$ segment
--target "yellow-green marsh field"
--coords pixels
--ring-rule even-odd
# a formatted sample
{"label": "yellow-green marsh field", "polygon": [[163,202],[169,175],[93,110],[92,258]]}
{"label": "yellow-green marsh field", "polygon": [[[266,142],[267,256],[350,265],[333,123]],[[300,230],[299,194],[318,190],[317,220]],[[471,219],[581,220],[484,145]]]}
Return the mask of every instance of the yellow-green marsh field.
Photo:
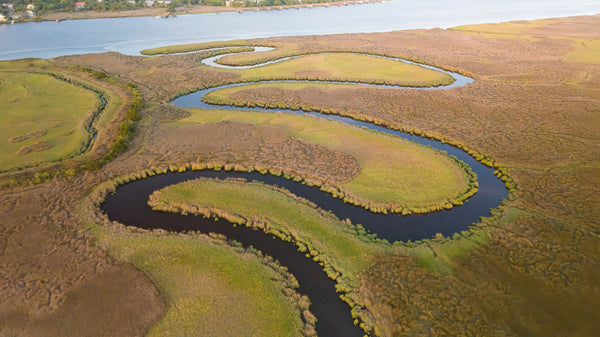
{"label": "yellow-green marsh field", "polygon": [[423,67],[398,61],[375,56],[350,53],[327,53],[301,56],[271,64],[254,68],[244,69],[230,69],[226,71],[240,74],[242,79],[246,81],[285,79],[314,79],[348,81],[372,83],[382,83],[396,85],[421,86],[435,86],[452,83],[453,79],[450,75]]}
{"label": "yellow-green marsh field", "polygon": [[445,203],[447,199],[454,198],[466,192],[469,187],[469,179],[464,170],[457,166],[455,162],[444,155],[433,150],[402,139],[337,122],[314,117],[276,113],[223,110],[189,109],[191,116],[175,123],[182,125],[213,123],[224,121],[233,121],[253,125],[272,125],[281,128],[287,133],[296,138],[345,152],[356,158],[360,166],[359,175],[337,187],[347,196],[360,201],[364,201],[372,206],[392,208],[403,206],[423,207]]}
{"label": "yellow-green marsh field", "polygon": [[320,211],[303,199],[296,197],[284,190],[278,190],[262,183],[226,180],[198,179],[163,188],[152,195],[149,204],[155,209],[179,212],[184,211],[192,213],[214,213],[230,220],[241,219],[263,222],[268,228],[290,234],[295,240],[304,244],[311,250],[315,250],[327,258],[329,264],[337,270],[354,275],[368,265],[372,258],[385,250],[381,247],[361,240],[349,231],[348,225],[329,213]]}
{"label": "yellow-green marsh field", "polygon": [[85,127],[86,123],[98,109],[100,102],[97,94],[92,91],[56,78],[47,74],[1,71],[0,76],[0,133],[2,137],[0,141],[0,172],[20,167],[30,166],[43,162],[56,161],[73,154],[80,150],[88,140],[89,134]]}
{"label": "yellow-green marsh field", "polygon": [[197,234],[182,235],[165,233],[162,235],[138,233],[122,228],[116,233],[100,225],[91,225],[90,230],[102,245],[117,259],[131,263],[148,275],[168,300],[166,312],[159,322],[150,329],[146,336],[265,336],[302,336],[303,323],[297,301],[284,294],[284,277],[254,254],[245,252],[241,248],[235,249],[221,241]]}

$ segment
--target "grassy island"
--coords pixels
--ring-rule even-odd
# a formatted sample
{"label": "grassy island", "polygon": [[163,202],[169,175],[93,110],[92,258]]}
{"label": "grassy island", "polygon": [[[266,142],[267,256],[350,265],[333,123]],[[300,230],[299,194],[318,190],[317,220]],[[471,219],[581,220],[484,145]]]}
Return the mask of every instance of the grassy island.
{"label": "grassy island", "polygon": [[328,266],[346,275],[355,275],[366,267],[375,255],[385,250],[357,237],[354,228],[330,214],[316,209],[314,205],[284,190],[280,190],[261,183],[231,180],[225,181],[210,179],[199,179],[167,187],[151,195],[149,203],[156,210],[187,213],[221,217],[235,223],[259,226],[266,231],[276,233],[301,244],[304,252],[310,256],[310,251],[315,251],[324,256]]}

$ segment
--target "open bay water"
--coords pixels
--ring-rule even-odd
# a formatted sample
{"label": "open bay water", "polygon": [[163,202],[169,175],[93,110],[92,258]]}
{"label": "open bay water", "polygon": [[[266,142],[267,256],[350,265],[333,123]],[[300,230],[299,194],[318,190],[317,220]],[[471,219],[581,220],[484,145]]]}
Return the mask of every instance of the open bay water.
{"label": "open bay water", "polygon": [[600,0],[580,0],[576,1],[560,0],[536,1],[510,0],[464,0],[450,1],[428,0],[414,1],[393,0],[385,2],[356,5],[261,11],[254,11],[181,15],[175,18],[159,19],[144,17],[79,20],[69,20],[58,23],[50,21],[0,25],[0,60],[16,59],[29,57],[50,58],[65,55],[108,52],[113,51],[129,55],[139,55],[139,50],[167,45],[237,39],[259,38],[281,36],[381,32],[410,29],[433,28],[449,28],[457,25],[595,14],[600,13]]}

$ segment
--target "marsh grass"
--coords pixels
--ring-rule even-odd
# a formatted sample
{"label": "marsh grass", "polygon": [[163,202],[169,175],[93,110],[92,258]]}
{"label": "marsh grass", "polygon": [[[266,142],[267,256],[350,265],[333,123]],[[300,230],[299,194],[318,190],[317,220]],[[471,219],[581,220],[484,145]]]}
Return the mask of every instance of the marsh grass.
{"label": "marsh grass", "polygon": [[337,122],[314,117],[275,113],[219,110],[188,109],[192,115],[175,123],[182,125],[202,123],[215,123],[229,120],[254,125],[271,125],[279,127],[292,136],[302,140],[323,145],[331,149],[338,150],[349,154],[357,160],[360,166],[359,175],[347,182],[323,188],[328,192],[348,202],[381,211],[387,210],[398,212],[408,208],[423,208],[453,204],[452,200],[472,189],[471,177],[451,159],[445,155],[430,148],[415,144],[399,138]]}
{"label": "marsh grass", "polygon": [[454,79],[450,75],[423,67],[398,61],[375,56],[352,53],[326,53],[322,54],[306,55],[255,68],[243,69],[227,69],[226,71],[241,75],[241,79],[248,81],[285,79],[307,79],[344,81],[387,84],[392,85],[423,86],[436,86],[453,83]]}
{"label": "marsh grass", "polygon": [[284,190],[256,182],[247,182],[243,180],[222,180],[202,178],[170,186],[154,192],[150,197],[149,204],[156,210],[223,218],[234,223],[258,228],[283,240],[292,242],[298,247],[298,251],[322,266],[328,277],[336,281],[336,288],[342,300],[348,303],[352,310],[353,316],[365,331],[370,331],[368,313],[360,310],[365,305],[357,295],[359,283],[358,275],[371,265],[375,257],[389,252],[393,246],[362,234],[358,228],[346,222],[340,220],[330,213],[317,209],[315,205]]}
{"label": "marsh grass", "polygon": [[304,332],[314,331],[310,323],[306,325],[303,321],[301,312],[308,309],[308,302],[300,297],[293,289],[296,285],[295,279],[284,271],[277,263],[264,257],[259,253],[230,245],[221,237],[190,233],[183,235],[173,233],[136,231],[120,226],[103,226],[88,223],[88,229],[105,249],[118,260],[131,263],[148,275],[168,300],[167,311],[160,321],[150,329],[147,336],[180,336],[184,335],[221,336],[304,336]]}
{"label": "marsh grass", "polygon": [[574,50],[566,55],[566,59],[571,62],[577,62],[593,64],[600,64],[600,39],[577,39],[573,38],[573,46]]}
{"label": "marsh grass", "polygon": [[[0,171],[29,166],[40,163],[54,161],[67,157],[79,151],[88,142],[89,132],[86,128],[86,122],[98,109],[100,101],[96,93],[88,89],[65,82],[47,74],[41,74],[22,72],[4,72],[0,73],[1,80],[0,85],[0,132],[4,139],[0,139]],[[19,155],[19,149],[30,147],[33,151]],[[36,146],[41,141],[48,145],[36,151]],[[46,131],[34,137],[31,136],[38,131]]]}
{"label": "marsh grass", "polygon": [[[532,42],[540,41],[545,38],[560,40],[569,40],[572,46],[572,51],[568,52],[564,57],[568,62],[575,62],[593,64],[600,64],[600,41],[597,35],[589,34],[594,31],[591,29],[583,34],[577,34],[580,36],[570,36],[567,34],[561,34],[560,29],[555,30],[556,19],[543,19],[541,20],[508,22],[497,24],[481,24],[460,26],[449,29],[487,38],[498,39],[505,39],[526,40]],[[546,30],[543,28],[551,28]]]}
{"label": "marsh grass", "polygon": [[326,258],[328,265],[349,275],[354,275],[368,264],[372,256],[386,250],[370,244],[356,237],[354,228],[331,214],[315,209],[315,205],[284,190],[274,188],[261,183],[230,180],[224,181],[209,179],[199,179],[170,186],[154,193],[150,198],[149,204],[155,209],[218,216],[234,222],[259,226],[268,231],[274,230],[299,243],[306,249],[306,253],[310,255],[310,251],[315,251]]}
{"label": "marsh grass", "polygon": [[473,35],[496,39],[525,39],[531,42],[539,40],[539,38],[527,33],[530,30],[534,28],[540,27],[548,23],[548,20],[536,20],[534,21],[518,21],[498,23],[479,24],[469,25],[465,25],[449,28],[449,30],[458,31]]}
{"label": "marsh grass", "polygon": [[[355,307],[352,312],[371,313],[375,335],[528,336],[595,336],[600,329],[598,242],[598,129],[597,109],[598,67],[589,63],[564,62],[575,40],[542,37],[557,35],[594,39],[599,26],[599,16],[560,19],[551,27],[547,25],[533,28],[542,38],[529,39],[531,35],[509,33],[512,38],[496,38],[493,33],[470,34],[440,29],[373,34],[278,38],[260,41],[279,46],[287,42],[299,45],[293,53],[350,50],[409,57],[472,74],[476,81],[469,87],[438,91],[346,90],[322,97],[314,90],[293,104],[348,114],[450,142],[497,169],[497,173],[512,189],[505,207],[491,211],[502,215],[481,221],[484,227],[445,238],[393,245],[392,249],[401,253],[378,256],[371,268],[361,274],[361,293],[356,297],[365,307]],[[29,196],[16,190],[4,194],[8,240],[3,257],[9,280],[20,280],[23,275],[49,275],[50,283],[27,282],[27,287],[45,296],[59,268],[38,269],[58,256],[68,263],[79,260],[89,246],[71,246],[73,232],[69,227],[69,213],[59,208],[53,198],[36,208],[12,206],[29,202],[40,205],[37,186],[29,189]],[[144,59],[108,53],[97,56],[81,56],[70,58],[74,62],[97,62],[140,84],[150,98],[164,102],[178,92],[234,82],[236,77],[214,70],[198,70],[194,55]],[[180,152],[162,152],[160,159],[142,152],[131,159],[116,162],[95,177],[111,176],[154,165],[166,165],[193,159],[180,154],[190,152],[188,143],[176,143]],[[4,295],[20,297],[29,312],[35,313],[39,304],[9,286],[2,290]],[[30,265],[23,261],[23,246],[35,247],[47,245]],[[131,323],[102,326],[112,332],[131,331]],[[224,132],[215,136],[225,148],[235,141]],[[196,162],[214,161],[234,165],[211,153]],[[28,235],[27,228],[43,223],[42,235]],[[240,60],[255,62],[265,56],[237,55]],[[97,180],[81,175],[81,189]],[[67,328],[78,329],[79,321],[65,320]],[[9,301],[1,303],[5,311],[14,312]],[[181,139],[182,135],[173,130],[168,139]],[[64,190],[57,188],[48,192],[62,197]],[[86,294],[80,298],[84,304],[94,303]],[[88,264],[80,264],[76,270],[90,270]],[[27,60],[26,63],[43,64],[46,60]],[[269,160],[264,160],[262,169],[268,173]],[[108,224],[111,235],[121,235]],[[212,146],[215,142],[208,138],[201,141]],[[239,155],[239,149],[232,145],[231,152]],[[240,165],[253,161],[241,158]],[[79,275],[67,269],[66,274]]]}
{"label": "marsh grass", "polygon": [[169,54],[184,53],[196,51],[200,51],[209,49],[220,48],[229,48],[243,46],[252,46],[249,42],[245,40],[230,40],[228,41],[223,41],[200,43],[190,44],[174,45],[155,48],[141,50],[140,53],[143,55],[154,55]]}

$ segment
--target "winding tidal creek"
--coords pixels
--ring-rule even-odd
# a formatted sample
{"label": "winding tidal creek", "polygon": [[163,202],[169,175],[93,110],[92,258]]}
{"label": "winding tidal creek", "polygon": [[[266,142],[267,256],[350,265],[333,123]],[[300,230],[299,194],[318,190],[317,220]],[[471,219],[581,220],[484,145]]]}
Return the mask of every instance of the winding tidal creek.
{"label": "winding tidal creek", "polygon": [[[340,219],[350,219],[353,224],[361,224],[367,231],[391,242],[432,238],[438,233],[448,236],[467,229],[473,223],[489,215],[489,210],[498,206],[508,193],[503,182],[492,174],[494,170],[481,164],[465,152],[450,145],[388,129],[382,126],[338,116],[310,112],[276,109],[285,113],[306,114],[340,121],[348,124],[386,133],[446,152],[467,164],[477,174],[478,192],[464,203],[449,210],[419,215],[379,214],[345,203],[318,189],[277,176],[224,171],[190,171],[182,173],[169,173],[138,180],[118,187],[115,193],[107,197],[101,208],[110,219],[128,225],[147,229],[158,228],[179,232],[192,230],[207,233],[211,232],[223,234],[229,238],[240,242],[246,247],[250,245],[275,258],[295,276],[299,283],[298,292],[309,297],[312,303],[310,309],[317,319],[316,330],[320,337],[343,337],[364,336],[364,331],[354,325],[349,306],[340,300],[335,288],[335,282],[330,280],[320,266],[299,252],[294,244],[282,241],[261,231],[241,226],[236,227],[224,220],[206,219],[201,217],[153,211],[147,204],[149,196],[152,192],[173,184],[201,177],[223,179],[232,177],[258,181],[284,188],[299,196],[311,201],[324,210],[329,210]],[[183,107],[264,111],[269,109],[210,105],[201,100],[207,93],[233,85],[228,85],[203,90],[175,99],[172,104]],[[393,87],[399,90],[446,90],[471,83],[472,79],[458,74],[433,67],[427,67],[450,74],[457,80],[449,86],[426,88]]]}

